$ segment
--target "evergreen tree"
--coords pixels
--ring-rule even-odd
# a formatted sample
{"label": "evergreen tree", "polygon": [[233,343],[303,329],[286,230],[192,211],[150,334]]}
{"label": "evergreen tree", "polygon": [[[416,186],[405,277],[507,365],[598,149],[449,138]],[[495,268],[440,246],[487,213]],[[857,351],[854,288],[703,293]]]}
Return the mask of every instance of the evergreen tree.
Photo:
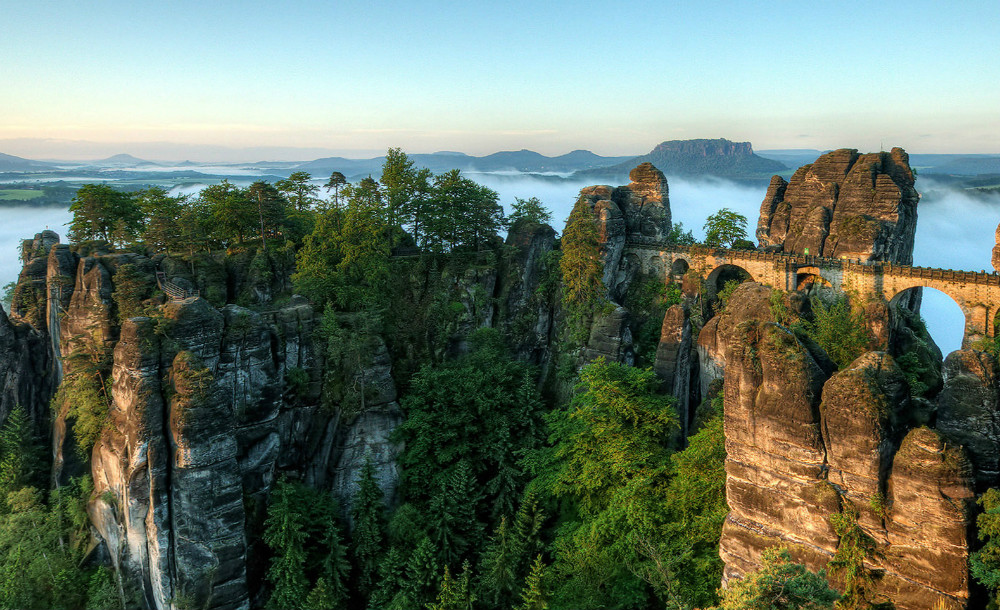
{"label": "evergreen tree", "polygon": [[356,572],[356,581],[359,592],[367,598],[376,584],[379,557],[382,552],[384,541],[384,512],[383,493],[375,477],[374,466],[370,456],[367,456],[358,481],[358,489],[354,498],[352,514],[354,529],[352,535],[352,562]]}
{"label": "evergreen tree", "polygon": [[832,610],[840,595],[829,587],[823,571],[818,574],[810,572],[803,565],[793,563],[787,550],[773,547],[763,551],[761,568],[739,580],[731,581],[723,593],[719,610]]}
{"label": "evergreen tree", "polygon": [[280,480],[274,489],[271,503],[268,507],[263,540],[275,552],[267,573],[268,579],[274,588],[267,607],[277,610],[291,610],[301,608],[308,590],[308,584],[305,574],[305,543],[306,537],[302,515],[296,503],[296,495],[291,484],[284,480]]}
{"label": "evergreen tree", "polygon": [[541,555],[538,555],[532,565],[531,570],[526,580],[525,585],[521,595],[521,604],[517,610],[547,610],[549,597],[544,587],[545,567]]}
{"label": "evergreen tree", "polygon": [[262,238],[262,245],[266,248],[268,239],[276,237],[284,224],[286,215],[285,207],[286,201],[280,192],[273,186],[266,182],[259,180],[251,184],[247,189],[246,194],[256,211],[256,215],[259,221],[259,226],[255,232],[259,232]]}
{"label": "evergreen tree", "polygon": [[279,191],[284,194],[298,211],[303,211],[307,210],[316,202],[315,193],[319,190],[318,186],[311,184],[311,176],[308,172],[298,171],[290,174],[288,178],[276,182],[274,186]]}
{"label": "evergreen tree", "polygon": [[451,577],[449,567],[445,566],[436,602],[427,604],[427,610],[472,610],[472,605],[475,599],[470,587],[470,571],[468,561],[463,566],[462,576],[456,581]]}
{"label": "evergreen tree", "polygon": [[520,546],[517,542],[515,533],[511,532],[508,526],[506,517],[503,517],[482,556],[480,572],[480,598],[494,608],[510,607],[514,595],[523,579],[519,577],[518,568],[522,559]]}
{"label": "evergreen tree", "polygon": [[336,610],[343,599],[335,594],[327,583],[326,579],[321,577],[317,580],[316,584],[306,597],[305,602],[302,606],[303,610]]}
{"label": "evergreen tree", "polygon": [[324,187],[327,191],[334,190],[333,203],[333,208],[337,209],[341,207],[341,197],[340,192],[341,188],[347,184],[347,180],[343,173],[334,170]]}
{"label": "evergreen tree", "polygon": [[151,187],[135,194],[143,216],[141,237],[145,244],[155,252],[177,250],[182,250],[178,245],[178,236],[183,229],[180,223],[185,208],[187,204],[187,196],[168,196],[166,191],[159,187]]}
{"label": "evergreen tree", "polygon": [[429,602],[434,596],[437,591],[439,582],[438,576],[440,565],[436,558],[437,553],[434,544],[429,538],[425,537],[421,541],[410,557],[407,562],[405,588],[406,600],[412,604],[410,607],[419,607]]}
{"label": "evergreen tree", "polygon": [[539,503],[537,495],[533,489],[529,489],[525,493],[514,520],[513,537],[517,551],[515,556],[521,560],[516,573],[521,580],[526,575],[530,567],[531,557],[538,555],[543,551],[544,545],[541,539],[541,534],[546,516]]}
{"label": "evergreen tree", "polygon": [[398,546],[391,546],[380,562],[378,572],[379,576],[378,583],[370,598],[368,606],[369,610],[382,610],[389,607],[397,596],[406,589],[406,576],[407,562]]}
{"label": "evergreen tree", "polygon": [[101,239],[117,245],[128,243],[140,232],[142,220],[142,211],[132,194],[118,191],[105,184],[85,184],[79,188],[70,206],[70,210],[73,214],[73,219],[70,224],[69,236],[72,241],[79,241]]}
{"label": "evergreen tree", "polygon": [[507,220],[512,231],[516,230],[519,225],[524,224],[545,224],[551,222],[551,213],[536,196],[529,199],[516,198],[512,207],[512,211]]}
{"label": "evergreen tree", "polygon": [[464,460],[459,462],[439,491],[431,500],[429,510],[428,532],[437,549],[437,558],[442,565],[454,565],[467,554],[470,548],[477,544],[481,535],[481,525],[476,517],[476,507],[480,496],[477,491],[468,463]]}
{"label": "evergreen tree", "polygon": [[413,162],[400,148],[390,148],[387,152],[379,181],[383,188],[387,215],[387,223],[390,228],[401,226],[409,222],[411,209],[410,201],[413,196],[413,190],[416,173]]}
{"label": "evergreen tree", "polygon": [[212,232],[216,238],[225,244],[230,244],[234,239],[242,245],[246,236],[253,234],[258,223],[257,204],[250,199],[246,191],[224,180],[219,184],[211,185],[203,189],[199,194],[199,198],[210,214],[212,222]]}
{"label": "evergreen tree", "polygon": [[0,431],[0,513],[6,512],[6,499],[8,494],[34,482],[33,468],[37,467],[40,456],[34,441],[31,424],[22,406],[17,406],[9,414]]}

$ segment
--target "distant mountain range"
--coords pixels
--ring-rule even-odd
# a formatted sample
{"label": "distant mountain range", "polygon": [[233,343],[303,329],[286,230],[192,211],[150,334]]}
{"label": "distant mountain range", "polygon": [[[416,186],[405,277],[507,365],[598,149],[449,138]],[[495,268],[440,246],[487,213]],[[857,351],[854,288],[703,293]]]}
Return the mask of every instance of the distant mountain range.
{"label": "distant mountain range", "polygon": [[[497,172],[508,171],[543,174],[570,174],[579,170],[612,165],[626,160],[631,157],[604,157],[586,150],[577,150],[560,156],[550,157],[528,150],[498,152],[481,157],[477,157],[455,152],[438,152],[430,154],[409,154],[416,167],[425,168],[435,173],[456,169],[468,172]],[[326,175],[338,170],[349,177],[363,175],[377,176],[385,159],[381,156],[369,159],[349,159],[341,157],[329,157],[297,165],[294,171],[306,171],[318,175]]]}
{"label": "distant mountain range", "polygon": [[[409,155],[415,166],[439,173],[457,168],[467,173],[522,173],[556,180],[567,179],[619,184],[627,181],[629,171],[641,162],[651,162],[668,176],[696,177],[711,176],[743,181],[766,182],[774,173],[788,176],[799,166],[815,161],[824,151],[809,149],[783,149],[754,151],[749,143],[721,139],[667,140],[641,156],[601,156],[587,150],[576,150],[560,156],[548,156],[529,150],[503,151],[479,157],[452,151]],[[125,181],[132,184],[163,184],[172,181],[215,181],[227,177],[235,180],[260,179],[273,180],[297,171],[306,171],[318,179],[324,179],[336,170],[353,182],[367,176],[379,177],[385,156],[362,159],[327,157],[306,161],[262,161],[254,163],[215,163],[151,161],[123,153],[99,160],[65,162],[32,160],[0,153],[0,172],[5,182],[27,179],[59,180],[65,178],[73,182],[93,180]],[[925,176],[975,176],[1000,173],[1000,155],[912,154],[909,161]]]}
{"label": "distant mountain range", "polygon": [[50,168],[55,167],[53,164],[25,159],[20,157],[0,153],[0,172],[38,171]]}

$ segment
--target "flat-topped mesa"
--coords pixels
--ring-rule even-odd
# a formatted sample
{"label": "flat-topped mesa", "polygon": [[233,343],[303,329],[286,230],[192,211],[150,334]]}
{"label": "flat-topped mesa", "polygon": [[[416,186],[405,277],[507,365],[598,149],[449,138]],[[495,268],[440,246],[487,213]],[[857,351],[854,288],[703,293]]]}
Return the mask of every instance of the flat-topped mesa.
{"label": "flat-topped mesa", "polygon": [[756,234],[761,246],[788,252],[818,256],[911,264],[919,196],[914,186],[914,175],[906,152],[898,147],[889,152],[861,154],[855,149],[840,149],[822,155],[813,163],[800,167],[788,182],[777,176],[773,177],[762,205]]}
{"label": "flat-topped mesa", "polygon": [[629,175],[631,183],[625,186],[595,185],[581,189],[580,196],[588,202],[597,220],[604,261],[604,282],[613,300],[618,300],[618,286],[626,283],[625,279],[628,274],[619,269],[627,240],[635,238],[658,242],[664,241],[672,229],[667,180],[663,173],[650,163],[645,162],[632,169]]}

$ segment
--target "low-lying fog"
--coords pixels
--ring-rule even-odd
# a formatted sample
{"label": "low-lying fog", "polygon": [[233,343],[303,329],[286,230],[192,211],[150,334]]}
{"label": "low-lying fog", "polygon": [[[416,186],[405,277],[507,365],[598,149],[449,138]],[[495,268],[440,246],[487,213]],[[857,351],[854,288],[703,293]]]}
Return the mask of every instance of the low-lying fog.
{"label": "low-lying fog", "polygon": [[[918,180],[919,190],[935,191],[934,198],[921,201],[914,253],[914,265],[952,269],[992,271],[991,260],[995,229],[1000,221],[1000,194],[987,199],[974,199],[963,193]],[[668,176],[673,222],[680,222],[699,239],[705,237],[702,227],[707,216],[725,206],[748,217],[748,231],[752,237],[766,188],[746,186],[723,180],[690,180]],[[581,188],[593,183],[550,179],[513,173],[470,173],[469,177],[496,190],[508,212],[515,198],[537,197],[552,211],[554,227],[561,230]],[[71,218],[67,210],[47,208],[0,208],[0,286],[15,280],[20,269],[19,254],[20,240],[48,227],[65,236],[65,224]],[[948,296],[931,289],[926,289],[922,312],[933,337],[945,354],[960,347],[964,324],[964,319],[957,305]],[[172,193],[197,193],[204,185],[193,185],[175,189]]]}

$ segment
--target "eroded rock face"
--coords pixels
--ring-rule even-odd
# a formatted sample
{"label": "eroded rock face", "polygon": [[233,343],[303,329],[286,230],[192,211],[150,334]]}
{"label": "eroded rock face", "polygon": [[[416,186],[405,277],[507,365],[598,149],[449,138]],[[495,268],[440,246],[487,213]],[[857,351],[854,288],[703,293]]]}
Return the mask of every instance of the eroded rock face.
{"label": "eroded rock face", "polygon": [[670,232],[672,226],[667,181],[662,173],[649,162],[639,165],[630,172],[631,183],[627,186],[613,187],[604,185],[587,187],[581,190],[580,196],[588,201],[596,217],[604,262],[604,282],[611,300],[619,302],[627,286],[626,275],[621,267],[624,262],[625,244],[628,239],[639,239],[661,242]]}
{"label": "eroded rock face", "polygon": [[653,368],[657,375],[664,383],[664,391],[675,397],[677,401],[676,406],[681,427],[680,432],[685,439],[688,435],[690,418],[690,395],[692,340],[692,329],[689,317],[681,304],[671,306],[666,312],[661,327],[660,337],[657,347]]}
{"label": "eroded rock face", "polygon": [[[877,544],[877,554],[868,563],[878,574],[876,592],[893,600],[896,608],[917,610],[934,607],[965,608],[969,597],[968,550],[971,524],[972,470],[961,447],[919,424],[919,415],[910,407],[909,388],[895,361],[884,352],[868,352],[834,375],[819,347],[805,344],[784,327],[769,320],[769,289],[746,282],[734,292],[726,311],[716,317],[709,335],[699,341],[725,368],[724,388],[728,516],[719,542],[725,579],[738,578],[759,567],[761,552],[776,544],[787,546],[794,558],[814,570],[824,568],[840,542],[828,518],[849,503],[859,513],[858,524]],[[983,424],[993,382],[996,364],[971,353],[952,357],[953,394],[969,390],[969,406],[946,397],[966,419],[965,428]],[[978,438],[984,455],[997,455],[988,442]]]}
{"label": "eroded rock face", "polygon": [[825,480],[825,451],[820,429],[819,396],[826,374],[804,346],[788,330],[773,323],[746,318],[726,321],[726,371],[724,385],[726,460],[726,497],[730,508],[720,542],[720,555],[725,563],[724,579],[738,578],[758,568],[760,551],[777,542],[787,545],[795,558],[815,570],[825,565],[836,548],[838,539],[826,516],[839,510],[838,495]]}
{"label": "eroded rock face", "polygon": [[918,196],[906,151],[895,147],[891,152],[860,154],[855,149],[841,149],[822,155],[814,163],[800,167],[787,184],[780,177],[773,178],[762,206],[756,235],[762,247],[779,248],[789,252],[839,258],[890,261],[910,265],[916,224]]}
{"label": "eroded rock face", "polygon": [[895,457],[889,484],[888,502],[890,507],[887,520],[889,544],[885,551],[886,575],[880,584],[881,591],[889,597],[900,610],[914,610],[939,607],[959,609],[967,607],[969,592],[968,560],[974,495],[971,468],[960,446],[950,445],[935,431],[925,427],[910,430]]}
{"label": "eroded rock face", "polygon": [[982,491],[996,485],[1000,471],[1000,388],[998,384],[998,363],[991,354],[968,349],[950,353],[943,364],[944,386],[937,398],[938,408],[936,429],[946,440],[964,447],[974,468],[977,490]]}
{"label": "eroded rock face", "polygon": [[827,455],[828,479],[843,497],[852,502],[860,512],[859,523],[882,543],[886,542],[882,517],[874,508],[885,503],[885,485],[900,438],[899,431],[905,429],[905,414],[909,405],[908,389],[902,373],[890,356],[883,352],[868,352],[834,375],[824,384],[821,408],[823,434]]}
{"label": "eroded rock face", "polygon": [[998,225],[995,235],[995,245],[992,252],[992,265],[995,271],[1000,272],[1000,225]]}

